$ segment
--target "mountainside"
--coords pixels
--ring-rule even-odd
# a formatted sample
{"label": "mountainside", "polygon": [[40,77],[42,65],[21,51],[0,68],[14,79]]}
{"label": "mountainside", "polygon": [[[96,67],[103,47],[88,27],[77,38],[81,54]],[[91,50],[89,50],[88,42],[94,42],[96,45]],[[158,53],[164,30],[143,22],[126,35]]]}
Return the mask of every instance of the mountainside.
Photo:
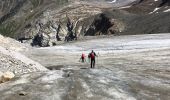
{"label": "mountainside", "polygon": [[136,15],[137,15],[130,23],[129,25],[128,23],[129,28],[127,29],[127,33],[124,34],[130,34],[131,32],[135,34],[145,34],[162,33],[169,33],[170,31],[170,16],[169,18],[170,14],[169,0],[139,0],[141,1],[128,8],[122,9],[125,10]]}
{"label": "mountainside", "polygon": [[167,6],[170,6],[170,1],[168,0],[139,0],[137,1],[132,4],[134,6],[128,7],[130,8],[126,8],[124,9],[131,13],[144,14],[148,14],[149,12],[149,14],[161,12],[168,12],[170,8]]}
{"label": "mountainside", "polygon": [[[91,0],[48,0],[29,0],[31,1],[25,0],[2,0],[1,4],[0,19],[0,33],[6,36],[12,37],[16,39],[24,38],[32,39],[37,33],[44,33],[49,36],[52,40],[55,36],[57,32],[62,41],[69,34],[67,25],[68,21],[73,24],[73,31],[78,37],[81,36],[105,35],[112,34],[116,35],[133,34],[145,34],[162,33],[166,33],[170,32],[170,25],[169,19],[170,13],[169,0]],[[58,31],[57,29],[60,24],[61,27]]]}
{"label": "mountainside", "polygon": [[49,22],[53,21],[54,26],[58,25],[61,21],[62,22],[62,26],[63,28],[61,34],[67,34],[66,23],[66,17],[68,14],[70,18],[73,22],[75,24],[79,21],[89,17],[100,13],[107,8],[109,8],[126,5],[136,0],[125,0],[127,1],[122,0],[118,0],[115,2],[107,0],[79,0],[1,0],[0,21],[0,33],[6,36],[9,36],[14,38],[31,37],[35,35],[39,30],[37,23],[42,23],[47,33],[51,32],[52,34],[54,29],[49,29]]}
{"label": "mountainside", "polygon": [[[91,24],[86,24],[88,28],[86,33],[85,34],[85,35],[89,35],[108,34],[122,35],[139,34],[145,34],[164,33],[169,33],[170,31],[170,12],[169,1],[155,0],[140,0],[133,2],[128,5],[124,7],[114,8],[116,9],[108,10],[104,11],[103,14],[100,14],[96,16],[89,18],[90,21],[91,19]],[[87,23],[87,22],[88,21],[84,22]]]}
{"label": "mountainside", "polygon": [[68,0],[0,0],[0,19],[0,33],[4,35],[16,38],[18,35],[24,28],[29,26],[31,22],[37,18],[45,11],[49,8],[57,8],[61,7],[69,2]]}

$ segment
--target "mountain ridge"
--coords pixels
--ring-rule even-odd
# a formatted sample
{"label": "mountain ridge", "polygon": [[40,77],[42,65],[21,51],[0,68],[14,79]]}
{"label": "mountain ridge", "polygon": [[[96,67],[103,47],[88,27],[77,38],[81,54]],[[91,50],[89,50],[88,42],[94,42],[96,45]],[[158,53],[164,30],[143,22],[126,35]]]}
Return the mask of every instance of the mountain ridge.
{"label": "mountain ridge", "polygon": [[[117,0],[113,2],[112,0],[108,1],[109,0],[94,0],[90,2],[87,0],[75,0],[77,1],[69,0],[63,0],[65,1],[57,0],[48,0],[50,1],[42,0],[32,0],[32,2],[28,1],[24,1],[22,8],[17,14],[10,18],[6,17],[9,20],[1,21],[0,30],[1,34],[12,37],[16,39],[21,38],[25,38],[34,37],[38,33],[39,29],[37,23],[43,23],[43,30],[47,33],[54,37],[55,33],[54,29],[48,27],[57,26],[58,24],[62,24],[62,31],[60,31],[60,37],[64,38],[68,32],[66,27],[67,17],[69,17],[74,24],[74,30],[78,36],[89,35],[91,34],[85,33],[89,28],[96,19],[101,13],[108,15],[112,15],[108,18],[113,22],[109,22],[116,26],[110,27],[105,31],[109,31],[112,33],[105,32],[100,34],[116,34],[120,35],[127,34],[143,34],[164,33],[169,32],[168,21],[169,18],[167,17],[169,8],[169,1],[159,0],[158,1],[152,0],[126,0],[128,1],[121,0]],[[146,26],[148,22],[144,19],[151,21],[152,18],[160,22],[148,26],[152,28],[147,30],[147,27],[140,28],[140,24]],[[166,25],[160,24],[161,20],[166,23]],[[100,33],[96,32],[90,35],[96,35]],[[101,6],[100,2],[105,2]],[[134,32],[133,30],[137,26],[136,30]],[[28,4],[32,4],[32,6],[28,6]],[[114,18],[114,16],[119,16],[119,17]],[[23,14],[24,11],[28,13]],[[119,14],[123,11],[124,12],[120,15]],[[97,3],[91,3],[95,1]],[[164,17],[166,19],[160,19]],[[155,27],[161,27],[159,29]],[[129,15],[133,18],[128,17]],[[23,0],[18,0],[21,2]],[[3,17],[0,18],[4,19]],[[139,25],[136,24],[139,23]]]}

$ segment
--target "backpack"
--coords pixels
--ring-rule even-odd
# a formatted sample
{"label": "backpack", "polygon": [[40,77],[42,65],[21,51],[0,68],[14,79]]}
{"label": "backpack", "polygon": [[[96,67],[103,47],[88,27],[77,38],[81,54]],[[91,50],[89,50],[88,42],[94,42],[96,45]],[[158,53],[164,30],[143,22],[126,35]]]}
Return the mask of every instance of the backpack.
{"label": "backpack", "polygon": [[88,58],[92,57],[91,56],[91,54],[88,54]]}
{"label": "backpack", "polygon": [[95,58],[95,54],[93,53],[90,54],[91,59],[94,59]]}

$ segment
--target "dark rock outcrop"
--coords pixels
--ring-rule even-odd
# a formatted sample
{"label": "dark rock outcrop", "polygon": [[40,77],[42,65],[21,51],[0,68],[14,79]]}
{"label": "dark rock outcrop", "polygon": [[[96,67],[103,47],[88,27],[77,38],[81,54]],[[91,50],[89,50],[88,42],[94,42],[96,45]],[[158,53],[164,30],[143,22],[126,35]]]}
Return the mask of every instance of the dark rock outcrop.
{"label": "dark rock outcrop", "polygon": [[98,18],[96,18],[92,24],[91,23],[90,27],[85,34],[85,36],[88,35],[94,35],[94,33],[98,33],[98,35],[105,34],[105,36],[108,32],[108,29],[113,26],[113,25],[108,17],[104,14],[100,14]]}
{"label": "dark rock outcrop", "polygon": [[161,7],[163,6],[166,5],[170,6],[170,0],[162,0],[161,4],[158,6]]}
{"label": "dark rock outcrop", "polygon": [[49,46],[50,38],[47,34],[40,32],[42,33],[39,33],[36,35],[34,37],[31,44],[33,46],[47,47]]}

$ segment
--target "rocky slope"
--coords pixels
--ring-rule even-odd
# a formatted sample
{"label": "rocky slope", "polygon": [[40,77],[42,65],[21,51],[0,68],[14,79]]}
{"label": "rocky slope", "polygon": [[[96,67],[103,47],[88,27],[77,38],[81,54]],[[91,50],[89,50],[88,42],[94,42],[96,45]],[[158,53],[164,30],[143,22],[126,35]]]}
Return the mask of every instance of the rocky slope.
{"label": "rocky slope", "polygon": [[131,7],[123,9],[125,10],[136,15],[130,22],[129,24],[128,22],[128,27],[126,32],[128,32],[124,34],[136,33],[136,34],[140,33],[144,34],[161,33],[169,33],[170,29],[169,25],[169,21],[170,11],[169,13],[170,8],[169,5],[168,0],[144,0]]}
{"label": "rocky slope", "polygon": [[[32,21],[33,20],[40,16],[43,12],[49,8],[53,8],[54,7],[58,8],[68,3],[68,0],[0,0],[1,10],[0,11],[0,25],[1,23],[0,30],[1,34],[12,37],[16,38],[21,31],[26,27],[28,27]],[[25,34],[24,34],[24,35],[28,36]]]}
{"label": "rocky slope", "polygon": [[23,44],[22,44],[15,40],[11,38],[2,36],[1,34],[0,36],[0,46],[7,49],[7,50],[16,51],[21,51],[26,50],[30,47],[28,46],[27,46]]}
{"label": "rocky slope", "polygon": [[22,44],[21,44],[15,40],[8,38],[6,38],[2,36],[0,36],[0,68],[1,72],[5,72],[9,71],[15,73],[13,74],[19,75],[25,73],[39,71],[43,71],[47,70],[47,69],[38,63],[33,61],[33,60],[30,59],[18,52],[24,51],[29,49],[28,48]]}
{"label": "rocky slope", "polygon": [[141,14],[145,14],[150,13],[148,14],[163,12],[168,12],[169,7],[167,6],[170,6],[169,0],[141,0],[139,1],[137,3],[137,1],[133,3],[133,6],[126,8],[125,9],[130,12],[133,13]]}
{"label": "rocky slope", "polygon": [[163,33],[168,33],[170,30],[169,19],[170,11],[169,13],[170,8],[168,4],[169,1],[165,2],[164,2],[161,0],[156,0],[158,1],[152,0],[143,0],[139,1],[136,1],[124,7],[119,7],[119,9],[115,8],[116,9],[108,10],[103,12],[104,17],[101,16],[101,14],[98,15],[87,19],[85,23],[85,24],[87,28],[85,34],[88,35],[108,34],[122,35],[137,34],[144,34]]}
{"label": "rocky slope", "polygon": [[83,28],[82,30],[83,25],[77,27],[77,23],[91,16],[101,13],[105,10],[109,8],[123,6],[135,1],[136,0],[128,0],[126,1],[122,0],[118,0],[115,2],[110,1],[106,0],[95,0],[91,1],[85,0],[47,0],[30,0],[32,1],[24,0],[15,0],[9,1],[11,0],[1,1],[0,25],[0,30],[1,34],[12,37],[17,38],[15,39],[22,38],[28,38],[32,37],[36,34],[37,34],[40,28],[39,27],[39,23],[41,23],[43,27],[41,27],[45,33],[53,35],[57,32],[56,31],[53,27],[50,26],[57,26],[59,23],[62,27],[62,28],[60,32],[61,37],[63,37],[68,33],[66,25],[67,17],[69,17],[74,24],[74,32],[75,30],[78,34],[84,34],[80,32],[82,32]]}
{"label": "rocky slope", "polygon": [[[35,0],[29,1],[25,0],[25,1],[20,0],[8,1],[1,1],[1,18],[0,32],[4,35],[14,37],[17,39],[23,38],[24,39],[28,38],[32,38],[38,33],[43,33],[47,34],[50,38],[55,40],[56,35],[58,26],[60,25],[62,27],[58,33],[62,41],[68,33],[67,26],[68,17],[70,20],[73,24],[73,31],[77,36],[92,35],[100,35],[113,34],[117,35],[132,34],[145,34],[162,33],[166,33],[170,31],[169,24],[169,1],[159,0],[117,0],[95,0],[91,1],[85,0],[63,0],[65,1],[57,0]],[[16,4],[20,4],[19,6]],[[103,17],[100,15],[104,15]]]}

